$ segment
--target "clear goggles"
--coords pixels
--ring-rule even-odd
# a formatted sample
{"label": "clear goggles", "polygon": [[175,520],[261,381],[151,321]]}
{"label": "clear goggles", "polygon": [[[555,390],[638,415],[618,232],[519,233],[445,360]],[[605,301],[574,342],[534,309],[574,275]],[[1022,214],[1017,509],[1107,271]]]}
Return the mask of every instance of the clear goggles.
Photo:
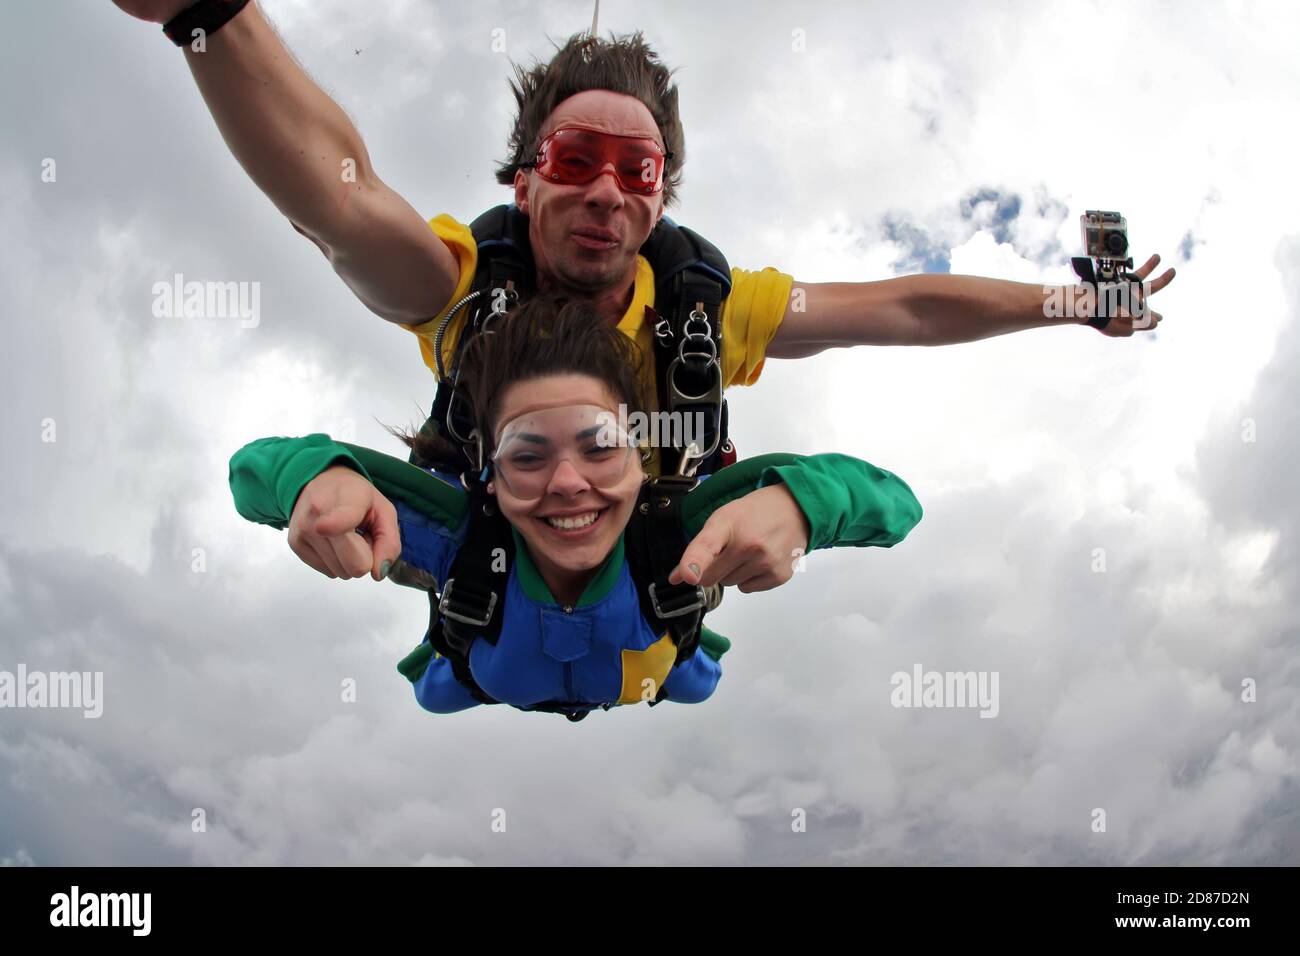
{"label": "clear goggles", "polygon": [[562,184],[581,184],[589,182],[602,175],[611,164],[621,189],[627,192],[652,195],[662,191],[664,167],[671,154],[664,151],[655,140],[644,137],[612,134],[581,127],[566,127],[553,132],[541,141],[534,166],[538,174],[549,181]]}
{"label": "clear goggles", "polygon": [[505,423],[492,458],[495,475],[515,497],[530,500],[545,496],[560,462],[567,461],[585,481],[597,488],[611,488],[621,481],[640,451],[612,411],[594,405],[576,405],[542,409],[526,413]]}

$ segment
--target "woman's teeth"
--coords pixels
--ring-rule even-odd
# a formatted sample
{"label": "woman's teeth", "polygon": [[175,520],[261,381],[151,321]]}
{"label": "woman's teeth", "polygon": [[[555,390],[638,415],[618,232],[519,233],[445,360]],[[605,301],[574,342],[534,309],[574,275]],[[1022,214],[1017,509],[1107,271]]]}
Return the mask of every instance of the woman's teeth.
{"label": "woman's teeth", "polygon": [[583,528],[593,523],[598,517],[598,512],[594,511],[582,515],[559,517],[546,517],[547,521],[552,527],[563,530],[574,530]]}

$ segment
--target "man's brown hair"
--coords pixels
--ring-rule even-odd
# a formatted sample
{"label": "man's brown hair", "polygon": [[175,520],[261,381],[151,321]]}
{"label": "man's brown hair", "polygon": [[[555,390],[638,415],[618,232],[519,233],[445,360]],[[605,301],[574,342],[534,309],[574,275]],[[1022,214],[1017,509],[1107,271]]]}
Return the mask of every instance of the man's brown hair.
{"label": "man's brown hair", "polygon": [[516,79],[509,84],[519,107],[508,145],[509,159],[498,166],[496,178],[502,185],[513,185],[516,171],[534,160],[540,143],[540,131],[546,119],[561,102],[578,93],[598,88],[635,97],[649,109],[658,127],[666,151],[671,154],[664,169],[664,206],[674,205],[685,157],[684,135],[679,114],[676,84],[669,83],[672,75],[638,32],[619,38],[611,32],[609,41],[583,33],[572,35],[547,64],[537,63],[531,70],[514,65]]}

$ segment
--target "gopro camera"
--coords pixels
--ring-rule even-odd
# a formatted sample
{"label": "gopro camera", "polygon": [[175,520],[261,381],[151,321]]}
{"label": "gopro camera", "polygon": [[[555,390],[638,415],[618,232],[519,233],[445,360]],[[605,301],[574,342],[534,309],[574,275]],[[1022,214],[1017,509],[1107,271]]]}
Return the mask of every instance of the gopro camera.
{"label": "gopro camera", "polygon": [[1088,257],[1113,263],[1121,262],[1130,267],[1132,263],[1128,255],[1127,222],[1119,212],[1113,211],[1089,210],[1080,219],[1085,253]]}

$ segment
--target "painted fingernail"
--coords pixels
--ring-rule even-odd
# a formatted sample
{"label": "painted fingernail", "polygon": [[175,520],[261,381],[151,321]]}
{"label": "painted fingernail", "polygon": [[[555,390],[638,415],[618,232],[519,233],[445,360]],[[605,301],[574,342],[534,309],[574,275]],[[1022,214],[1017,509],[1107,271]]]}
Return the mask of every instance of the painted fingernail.
{"label": "painted fingernail", "polygon": [[381,564],[380,573],[380,578],[381,580],[386,578],[392,566],[392,561],[386,560]]}
{"label": "painted fingernail", "polygon": [[701,570],[699,565],[693,562],[688,564],[688,568],[692,571],[697,580],[701,577]]}

